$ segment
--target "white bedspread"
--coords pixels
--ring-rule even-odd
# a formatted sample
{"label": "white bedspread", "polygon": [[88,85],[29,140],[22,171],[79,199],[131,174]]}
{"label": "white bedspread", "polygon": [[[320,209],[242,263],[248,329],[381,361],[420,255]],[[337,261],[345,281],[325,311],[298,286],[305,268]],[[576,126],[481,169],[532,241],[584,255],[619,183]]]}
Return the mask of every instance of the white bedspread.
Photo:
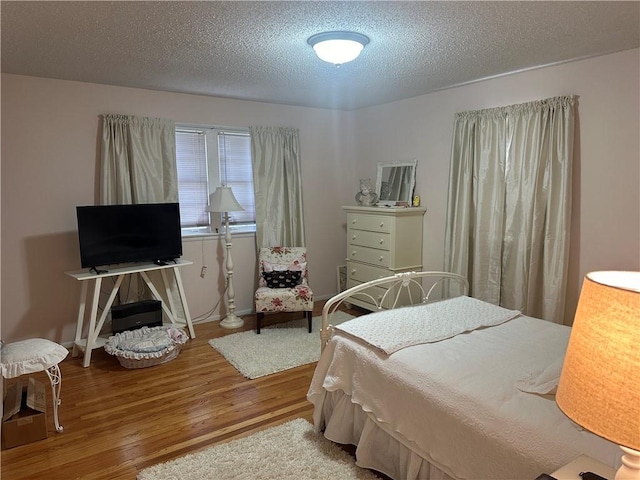
{"label": "white bedspread", "polygon": [[482,327],[494,326],[505,322],[519,315],[520,311],[507,309],[466,296],[462,296],[431,304],[412,306],[377,312],[358,318],[335,327],[342,332],[362,340],[371,346],[389,354],[410,346],[439,341]]}
{"label": "white bedspread", "polygon": [[326,427],[325,436],[340,443],[338,431],[347,423],[343,419],[332,423],[322,414],[326,391],[342,391],[388,434],[449,475],[458,479],[532,479],[542,472],[550,472],[584,453],[613,466],[620,454],[617,446],[578,428],[558,408],[552,396],[527,393],[515,386],[543,374],[548,377],[548,364],[561,362],[568,340],[570,328],[523,316],[498,325],[461,334],[444,341],[407,347],[388,356],[336,331],[319,360],[307,397],[314,405],[314,422],[318,430]]}

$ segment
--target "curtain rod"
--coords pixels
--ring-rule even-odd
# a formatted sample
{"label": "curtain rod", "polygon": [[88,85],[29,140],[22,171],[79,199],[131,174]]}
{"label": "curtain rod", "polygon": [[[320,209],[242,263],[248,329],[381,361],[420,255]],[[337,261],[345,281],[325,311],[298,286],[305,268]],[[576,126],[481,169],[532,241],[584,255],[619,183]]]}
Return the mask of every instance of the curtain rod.
{"label": "curtain rod", "polygon": [[249,127],[240,127],[222,126],[212,125],[196,124],[184,123],[176,122],[176,130],[185,129],[212,130],[227,131],[238,131],[249,132]]}

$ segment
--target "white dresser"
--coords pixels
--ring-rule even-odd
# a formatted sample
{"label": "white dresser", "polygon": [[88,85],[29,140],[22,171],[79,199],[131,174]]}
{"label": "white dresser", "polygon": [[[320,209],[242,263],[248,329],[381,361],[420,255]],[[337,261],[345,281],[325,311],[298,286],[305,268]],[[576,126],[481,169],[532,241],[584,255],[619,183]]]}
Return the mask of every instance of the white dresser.
{"label": "white dresser", "polygon": [[[423,218],[427,208],[419,207],[409,208],[342,206],[347,215],[347,288],[376,279],[392,275],[401,272],[422,270]],[[350,299],[351,303],[367,309],[373,309],[373,301],[369,302],[364,296],[362,300]],[[384,291],[376,292],[376,287],[372,287],[371,294],[380,299]]]}

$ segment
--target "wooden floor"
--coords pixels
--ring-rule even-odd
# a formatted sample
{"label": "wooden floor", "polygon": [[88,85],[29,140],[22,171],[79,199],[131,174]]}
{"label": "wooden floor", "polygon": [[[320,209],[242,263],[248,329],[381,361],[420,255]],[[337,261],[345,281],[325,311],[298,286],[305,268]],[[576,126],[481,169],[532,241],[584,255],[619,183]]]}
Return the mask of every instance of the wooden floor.
{"label": "wooden floor", "polygon": [[[62,375],[61,405],[59,415],[64,431],[59,434],[54,430],[50,391],[48,387],[48,439],[1,452],[1,478],[9,480],[30,479],[134,479],[141,469],[296,418],[311,420],[312,406],[305,398],[316,363],[252,380],[246,379],[207,343],[209,339],[241,331],[222,329],[217,321],[195,325],[196,338],[186,343],[177,359],[163,365],[140,369],[124,369],[115,358],[101,349],[93,352],[91,366],[83,369],[81,357],[68,358],[60,364]],[[301,318],[301,314],[279,314],[265,317],[265,324],[292,318]],[[246,316],[244,330],[255,329],[255,316]],[[49,384],[45,373],[38,372],[35,377]],[[319,302],[313,315],[320,315],[322,306]],[[317,335],[320,349],[319,332],[315,331],[310,335]]]}

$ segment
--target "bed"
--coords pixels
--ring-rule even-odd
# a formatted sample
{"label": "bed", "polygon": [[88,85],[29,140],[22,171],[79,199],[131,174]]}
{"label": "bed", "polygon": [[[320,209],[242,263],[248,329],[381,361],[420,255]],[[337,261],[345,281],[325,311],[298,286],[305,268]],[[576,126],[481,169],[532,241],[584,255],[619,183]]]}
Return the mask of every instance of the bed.
{"label": "bed", "polygon": [[[396,275],[353,287],[328,300],[323,309],[321,334],[322,350],[307,396],[314,407],[314,428],[335,443],[355,445],[357,465],[381,472],[396,480],[429,479],[534,479],[542,472],[550,473],[584,453],[615,468],[619,467],[620,450],[616,445],[581,429],[558,409],[554,396],[571,328],[526,316],[467,296],[468,284],[462,276],[444,272],[409,272]],[[367,302],[372,312],[339,325],[331,326],[332,314],[351,299]]]}

